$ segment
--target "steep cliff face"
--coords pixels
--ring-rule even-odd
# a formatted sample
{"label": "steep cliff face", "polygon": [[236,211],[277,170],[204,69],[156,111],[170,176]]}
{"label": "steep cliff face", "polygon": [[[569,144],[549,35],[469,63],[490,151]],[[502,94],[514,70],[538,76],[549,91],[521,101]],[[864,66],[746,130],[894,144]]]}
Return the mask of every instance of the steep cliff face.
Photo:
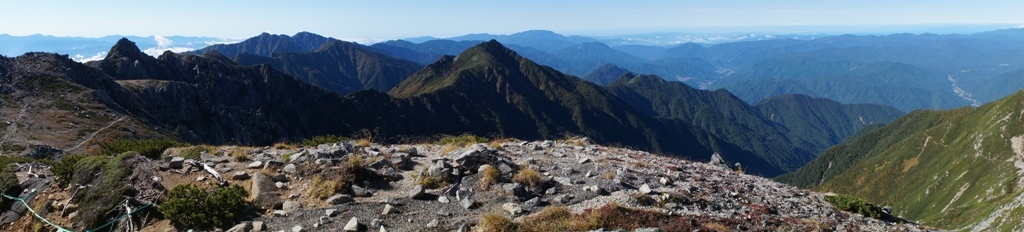
{"label": "steep cliff face", "polygon": [[334,115],[342,114],[341,108],[333,106],[343,103],[342,97],[324,89],[316,87],[279,72],[267,65],[247,67],[240,66],[217,54],[195,55],[166,53],[157,58],[145,56],[132,57],[137,48],[131,49],[132,44],[126,41],[117,43],[107,59],[89,64],[115,76],[140,104],[138,116],[150,119],[155,124],[173,131],[189,141],[222,144],[226,143],[267,144],[280,140],[292,140],[319,134],[349,132],[344,120],[334,120]]}
{"label": "steep cliff face", "polygon": [[0,154],[41,158],[55,158],[63,154],[87,153],[95,152],[99,143],[119,138],[169,137],[169,133],[148,127],[144,121],[137,120],[132,113],[141,104],[130,97],[130,93],[121,87],[111,78],[100,71],[78,63],[65,56],[43,53],[29,53],[15,58],[0,57],[0,127]]}

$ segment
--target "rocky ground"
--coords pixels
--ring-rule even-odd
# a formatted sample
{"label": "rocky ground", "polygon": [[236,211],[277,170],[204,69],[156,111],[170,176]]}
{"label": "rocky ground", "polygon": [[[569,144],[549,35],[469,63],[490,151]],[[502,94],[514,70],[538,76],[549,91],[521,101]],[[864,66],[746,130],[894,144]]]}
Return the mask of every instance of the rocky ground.
{"label": "rocky ground", "polygon": [[[772,231],[918,231],[930,229],[918,225],[886,222],[838,210],[822,199],[823,195],[729,169],[722,163],[699,163],[637,151],[589,144],[585,139],[531,142],[510,140],[461,146],[428,144],[383,146],[352,141],[308,147],[220,147],[215,154],[204,154],[196,161],[175,156],[181,149],[165,150],[165,159],[152,161],[152,179],[167,189],[186,183],[214,186],[222,183],[214,172],[227,183],[243,186],[249,191],[253,217],[226,231],[342,231],[355,228],[361,231],[457,231],[483,230],[477,225],[482,214],[498,214],[521,223],[531,215],[547,207],[565,206],[570,212],[578,214],[612,204],[631,209],[646,210],[677,219],[688,219],[691,227],[699,230]],[[35,183],[36,188],[27,188],[23,196],[39,193],[31,202],[52,222],[69,228],[77,206],[64,204],[76,188],[49,185],[45,166],[29,171],[27,166],[18,168],[20,181]],[[188,229],[172,227],[167,220],[155,218],[145,220],[137,219],[142,231],[174,231]],[[352,182],[352,187],[325,193],[319,188],[325,180],[339,180],[343,183]],[[21,228],[35,220],[30,216],[23,216],[16,221],[3,225],[5,230]],[[351,176],[344,176],[349,167],[359,167],[363,171]],[[659,228],[665,231],[675,231],[681,228]]]}

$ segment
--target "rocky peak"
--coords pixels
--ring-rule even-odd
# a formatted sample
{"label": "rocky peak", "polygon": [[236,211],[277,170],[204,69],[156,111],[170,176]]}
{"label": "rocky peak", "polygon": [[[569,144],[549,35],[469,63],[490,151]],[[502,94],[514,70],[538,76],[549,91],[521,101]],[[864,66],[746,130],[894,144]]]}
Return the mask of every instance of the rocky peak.
{"label": "rocky peak", "polygon": [[144,55],[134,42],[126,38],[122,38],[118,40],[108,53],[106,59],[115,59],[121,57],[132,59],[139,59]]}

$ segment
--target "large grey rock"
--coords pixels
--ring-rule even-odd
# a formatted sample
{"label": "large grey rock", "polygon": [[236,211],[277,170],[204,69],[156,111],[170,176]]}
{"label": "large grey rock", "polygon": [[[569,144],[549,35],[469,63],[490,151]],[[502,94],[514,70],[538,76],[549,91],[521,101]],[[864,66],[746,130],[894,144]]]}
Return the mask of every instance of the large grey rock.
{"label": "large grey rock", "polygon": [[308,156],[304,155],[307,153],[305,152],[299,152],[295,154],[293,154],[290,158],[290,163],[300,163],[298,164],[304,163],[308,160]]}
{"label": "large grey rock", "polygon": [[245,180],[250,178],[250,176],[244,171],[240,171],[233,173],[232,178],[234,180]]}
{"label": "large grey rock", "polygon": [[325,158],[323,159],[339,158],[351,152],[352,145],[343,141],[339,143],[331,144],[324,144],[318,145],[316,149],[311,149],[309,152],[310,155],[316,158]]}
{"label": "large grey rock", "polygon": [[358,231],[359,227],[358,219],[356,217],[352,217],[343,228],[344,231]]}
{"label": "large grey rock", "polygon": [[347,203],[353,201],[352,197],[346,194],[337,194],[327,198],[326,201],[328,204],[335,205]]}
{"label": "large grey rock", "polygon": [[272,177],[272,180],[276,182],[288,182],[289,180],[289,179],[286,175],[282,174],[277,174]]}
{"label": "large grey rock", "polygon": [[284,166],[284,163],[280,161],[272,160],[270,160],[265,162],[263,167],[264,169],[268,169],[279,168]]}
{"label": "large grey rock", "polygon": [[523,199],[529,197],[529,192],[527,192],[523,186],[518,183],[506,183],[508,184],[503,184],[502,187],[504,190],[506,194],[513,196],[519,199]]}
{"label": "large grey rock", "polygon": [[263,162],[261,161],[254,161],[250,163],[249,163],[247,167],[251,169],[261,168],[263,166]]}
{"label": "large grey rock", "polygon": [[174,156],[176,157],[172,157],[169,163],[168,162],[168,167],[171,168],[175,169],[179,169],[183,168],[183,166],[185,159],[186,158]]}
{"label": "large grey rock", "polygon": [[390,167],[393,165],[392,164],[389,160],[385,159],[380,159],[370,164],[368,167],[375,170],[381,169],[386,167]]}
{"label": "large grey rock", "polygon": [[411,189],[409,193],[409,197],[414,199],[418,199],[424,196],[425,194],[425,189],[423,185],[416,185]]}
{"label": "large grey rock", "polygon": [[252,224],[252,232],[259,232],[263,231],[264,227],[264,222],[260,221],[253,221]]}
{"label": "large grey rock", "polygon": [[352,185],[351,188],[352,192],[355,197],[368,197],[372,196],[372,193],[367,189],[356,185]]}
{"label": "large grey rock", "polygon": [[242,222],[228,229],[226,232],[246,232],[252,230],[252,226],[250,222]]}
{"label": "large grey rock", "polygon": [[434,228],[438,227],[439,223],[440,222],[436,219],[433,219],[433,220],[427,223],[425,227],[428,228]]}
{"label": "large grey rock", "polygon": [[297,170],[297,168],[295,164],[288,164],[284,166],[282,170],[286,173],[290,173],[288,174],[295,173]]}
{"label": "large grey rock", "polygon": [[450,158],[464,170],[478,170],[479,166],[485,164],[492,164],[498,161],[498,156],[496,151],[482,144],[476,144],[459,154]]}
{"label": "large grey rock", "polygon": [[393,214],[398,212],[399,211],[390,204],[386,204],[383,210],[382,211],[381,215],[388,215]]}
{"label": "large grey rock", "polygon": [[427,175],[445,180],[449,179],[451,174],[451,166],[446,162],[442,158],[433,162],[427,171]]}
{"label": "large grey rock", "polygon": [[717,153],[713,153],[709,162],[708,163],[712,165],[721,167],[726,168],[728,169],[729,167],[726,162],[721,155]]}
{"label": "large grey rock", "polygon": [[475,207],[476,206],[476,202],[471,198],[473,197],[466,196],[464,197],[462,197],[459,204],[460,204],[460,206],[466,209],[471,209]]}
{"label": "large grey rock", "polygon": [[502,205],[502,209],[514,216],[521,214],[523,210],[522,209],[520,205],[516,203],[505,203]]}
{"label": "large grey rock", "polygon": [[639,191],[643,194],[650,194],[652,191],[651,187],[647,184],[642,184],[639,189]]}
{"label": "large grey rock", "polygon": [[292,232],[299,232],[303,231],[304,228],[300,225],[295,225],[297,226],[293,226],[291,229]]}
{"label": "large grey rock", "polygon": [[285,201],[282,205],[282,210],[284,210],[288,212],[295,212],[301,210],[302,210],[302,206],[300,202],[296,201],[292,201],[288,200],[290,201]]}
{"label": "large grey rock", "polygon": [[277,195],[277,188],[274,181],[262,173],[257,172],[252,175],[252,184],[250,190],[250,195],[253,199],[252,204],[258,208],[265,210],[271,209],[282,202]]}
{"label": "large grey rock", "polygon": [[408,167],[411,162],[409,153],[397,152],[399,153],[394,153],[392,154],[390,159],[389,160],[392,165],[397,168],[403,169],[408,168]]}
{"label": "large grey rock", "polygon": [[333,217],[337,215],[337,209],[330,208],[325,210],[325,213],[327,217]]}

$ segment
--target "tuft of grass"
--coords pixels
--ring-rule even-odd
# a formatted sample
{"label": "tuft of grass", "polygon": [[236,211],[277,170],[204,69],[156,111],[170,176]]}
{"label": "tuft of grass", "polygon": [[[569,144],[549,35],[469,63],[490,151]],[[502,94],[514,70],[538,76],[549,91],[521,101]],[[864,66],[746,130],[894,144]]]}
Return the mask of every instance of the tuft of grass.
{"label": "tuft of grass", "polygon": [[440,150],[439,153],[441,155],[446,155],[460,148],[454,145],[443,145]]}
{"label": "tuft of grass", "polygon": [[535,213],[524,218],[523,222],[531,222],[521,224],[519,228],[522,231],[574,231],[574,215],[564,206],[549,206],[551,207],[546,207]]}
{"label": "tuft of grass", "polygon": [[519,171],[512,179],[516,182],[520,184],[528,187],[532,189],[535,188],[541,184],[542,178],[540,174],[537,170],[531,168],[527,168]]}
{"label": "tuft of grass", "polygon": [[490,141],[486,138],[470,134],[464,134],[457,136],[445,136],[438,140],[437,144],[448,145],[452,145],[456,146],[463,147],[474,144],[481,143],[487,143]]}
{"label": "tuft of grass", "polygon": [[310,187],[308,193],[309,196],[319,199],[325,199],[337,193],[340,185],[339,181],[335,180],[327,180],[321,175],[316,175],[311,182]]}
{"label": "tuft of grass", "polygon": [[228,153],[234,160],[238,162],[242,162],[249,161],[248,152],[252,148],[244,147],[236,147],[229,150]]}
{"label": "tuft of grass", "polygon": [[350,169],[355,170],[363,169],[365,166],[365,162],[364,162],[362,157],[358,155],[350,155],[345,165]]}
{"label": "tuft of grass", "polygon": [[207,145],[198,145],[192,146],[186,148],[181,151],[180,156],[187,159],[197,159],[200,157],[201,153],[205,152],[210,154],[214,154],[217,152],[217,148],[213,146]]}
{"label": "tuft of grass", "polygon": [[370,145],[371,143],[372,142],[368,139],[360,139],[356,140],[356,146],[365,147]]}
{"label": "tuft of grass", "polygon": [[498,169],[492,166],[487,166],[482,172],[479,180],[479,184],[484,190],[488,189],[493,185],[497,183],[500,177],[500,173]]}
{"label": "tuft of grass", "polygon": [[350,138],[342,136],[334,135],[321,135],[319,136],[315,136],[309,139],[303,139],[301,145],[308,147],[316,146],[322,144],[330,144],[337,143],[343,141],[351,140]]}
{"label": "tuft of grass", "polygon": [[417,184],[425,186],[424,187],[424,188],[431,189],[435,189],[440,187],[443,185],[444,181],[437,177],[426,175],[422,175],[424,176],[419,176],[416,182]]}
{"label": "tuft of grass", "polygon": [[287,150],[297,149],[298,148],[296,145],[289,143],[281,142],[277,142],[279,143],[275,143],[273,146],[274,149]]}
{"label": "tuft of grass", "polygon": [[884,214],[879,206],[867,202],[859,198],[850,195],[842,194],[831,196],[825,196],[824,200],[835,206],[837,208],[841,210],[857,213],[877,219],[884,219]]}
{"label": "tuft of grass", "polygon": [[514,223],[508,218],[502,215],[495,213],[486,213],[481,216],[478,223],[477,228],[481,231],[506,232],[521,231],[517,229],[516,223]]}
{"label": "tuft of grass", "polygon": [[705,223],[702,227],[709,231],[722,232],[727,232],[732,231],[730,228],[724,225],[714,222]]}

